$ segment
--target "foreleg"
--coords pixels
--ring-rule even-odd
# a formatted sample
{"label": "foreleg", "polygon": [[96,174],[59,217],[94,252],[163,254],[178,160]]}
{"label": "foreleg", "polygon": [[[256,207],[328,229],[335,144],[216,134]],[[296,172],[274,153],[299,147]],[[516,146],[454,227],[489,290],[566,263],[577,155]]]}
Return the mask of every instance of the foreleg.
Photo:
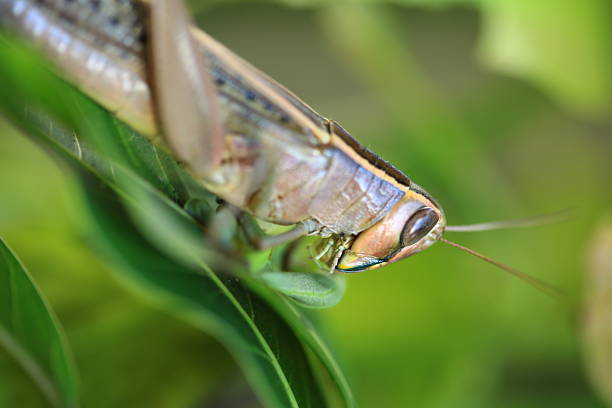
{"label": "foreleg", "polygon": [[298,224],[292,229],[283,233],[272,235],[268,235],[263,231],[252,217],[249,214],[243,213],[239,216],[239,221],[247,241],[257,250],[264,250],[290,242],[304,236],[312,233],[316,230],[316,226],[314,222],[307,220]]}

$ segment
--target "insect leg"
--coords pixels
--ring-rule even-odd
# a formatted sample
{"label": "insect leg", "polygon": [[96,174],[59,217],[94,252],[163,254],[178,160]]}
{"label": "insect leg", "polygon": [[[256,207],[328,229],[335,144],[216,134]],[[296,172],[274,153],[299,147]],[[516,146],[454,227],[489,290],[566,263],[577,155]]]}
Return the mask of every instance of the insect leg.
{"label": "insect leg", "polygon": [[296,239],[288,244],[285,248],[282,257],[281,266],[281,270],[286,271],[290,271],[291,269],[293,259],[296,252],[298,248],[300,243],[300,239]]}
{"label": "insect leg", "polygon": [[328,268],[326,264],[318,258],[316,253],[314,251],[312,246],[308,246],[308,251],[310,255],[310,257],[316,264],[322,272],[328,271]]}
{"label": "insect leg", "polygon": [[198,50],[190,29],[190,19],[183,0],[156,0],[149,2],[150,6],[149,35],[150,39],[149,52],[149,67],[155,107],[161,129],[168,144],[178,159],[186,163],[197,175],[210,182],[215,183],[213,170],[220,164],[224,144],[223,129],[216,89],[209,73],[206,55]]}
{"label": "insect leg", "polygon": [[352,236],[346,236],[341,238],[341,239],[334,251],[332,260],[327,271],[332,275],[335,271],[339,261],[345,250],[349,248],[351,243],[355,238]]}
{"label": "insect leg", "polygon": [[239,220],[246,239],[256,250],[265,250],[292,241],[309,234],[315,231],[316,226],[314,222],[306,221],[299,223],[292,229],[283,233],[272,235],[266,235],[265,233],[253,219],[250,215],[244,213],[240,215]]}
{"label": "insect leg", "polygon": [[238,226],[236,221],[237,215],[239,210],[233,206],[225,203],[221,203],[214,216],[206,228],[206,235],[209,240],[216,243],[226,249],[230,247],[230,244]]}
{"label": "insect leg", "polygon": [[330,237],[326,242],[324,247],[322,249],[314,258],[314,260],[319,260],[329,252],[335,244],[335,239]]}

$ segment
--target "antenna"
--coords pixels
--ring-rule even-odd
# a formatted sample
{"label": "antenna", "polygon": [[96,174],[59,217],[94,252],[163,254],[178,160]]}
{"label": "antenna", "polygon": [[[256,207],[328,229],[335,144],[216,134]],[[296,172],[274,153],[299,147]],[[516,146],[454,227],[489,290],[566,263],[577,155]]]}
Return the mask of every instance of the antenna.
{"label": "antenna", "polygon": [[440,241],[464,251],[489,263],[511,274],[550,296],[558,299],[562,297],[563,293],[555,287],[528,274],[524,273],[490,258],[471,249],[457,243],[448,240],[444,238],[439,238]]}
{"label": "antenna", "polygon": [[524,228],[566,221],[572,218],[573,214],[573,209],[566,209],[554,213],[530,217],[520,219],[497,221],[474,224],[467,225],[449,226],[445,228],[446,231],[457,232],[468,232],[485,231],[515,228]]}

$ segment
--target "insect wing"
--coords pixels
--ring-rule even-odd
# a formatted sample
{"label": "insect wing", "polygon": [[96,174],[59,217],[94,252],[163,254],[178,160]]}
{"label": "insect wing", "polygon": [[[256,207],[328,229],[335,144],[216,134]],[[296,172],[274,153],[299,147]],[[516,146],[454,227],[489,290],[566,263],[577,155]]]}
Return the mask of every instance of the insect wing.
{"label": "insect wing", "polygon": [[283,113],[287,120],[297,125],[303,134],[317,144],[329,144],[330,136],[326,125],[328,121],[303,102],[287,89],[232,52],[201,30],[193,28],[192,33],[200,44],[209,54],[211,62],[217,62],[228,72],[239,77],[241,82],[246,83],[247,88],[251,89]]}

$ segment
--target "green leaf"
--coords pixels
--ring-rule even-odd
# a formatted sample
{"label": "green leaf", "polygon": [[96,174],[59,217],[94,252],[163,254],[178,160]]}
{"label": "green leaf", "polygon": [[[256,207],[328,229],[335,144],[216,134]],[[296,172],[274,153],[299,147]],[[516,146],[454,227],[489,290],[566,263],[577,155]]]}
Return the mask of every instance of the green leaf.
{"label": "green leaf", "polygon": [[300,338],[311,350],[325,368],[338,393],[343,405],[349,407],[356,407],[356,402],[350,386],[341,368],[335,358],[331,350],[326,343],[321,334],[308,315],[305,314],[303,309],[297,307],[294,302],[289,301],[286,297],[280,295],[258,279],[247,276],[242,276],[243,281],[248,285],[251,290],[268,302],[276,311],[287,322]]}
{"label": "green leaf", "polygon": [[96,237],[121,268],[117,273],[119,277],[128,279],[133,286],[150,300],[219,338],[235,356],[263,402],[272,407],[317,407],[326,405],[312,372],[304,348],[284,321],[277,316],[267,305],[254,295],[234,275],[216,275],[211,270],[198,271],[173,261],[151,245],[133,225],[121,203],[109,190],[103,190],[89,179],[82,184],[86,192],[85,199],[86,207],[96,232]]}
{"label": "green leaf", "polygon": [[217,257],[214,252],[207,250],[203,238],[203,232],[187,213],[146,182],[125,169],[117,168],[118,176],[118,182],[128,193],[123,198],[131,217],[148,239],[169,256],[190,266],[198,266],[203,261],[213,262]]}
{"label": "green leaf", "polygon": [[4,241],[0,237],[0,342],[12,356],[16,358],[44,394],[54,406],[71,407],[78,407],[77,379],[63,332],[53,312],[39,291],[30,275]]}
{"label": "green leaf", "polygon": [[[236,259],[224,258],[204,249],[204,242],[200,240],[199,262],[212,265],[214,270],[231,270],[233,274],[238,274],[243,283],[252,291],[265,300],[288,324],[302,342],[310,348],[326,369],[346,406],[351,407],[355,405],[354,398],[347,381],[332,353],[306,315],[292,303],[273,289],[278,289],[262,283],[258,274],[252,275],[245,270],[243,265],[235,263]],[[195,225],[189,223],[185,214],[180,214],[183,210],[169,202],[165,196],[149,191],[141,191],[143,199],[139,203],[147,202],[144,208],[127,202],[127,208],[141,231],[145,231],[147,239],[158,248],[185,265],[192,265],[194,251],[184,259],[176,257],[177,253],[171,253],[167,244],[161,241],[171,238],[175,245],[191,246],[197,241],[198,231]],[[332,282],[321,280],[318,289],[321,297],[317,300],[321,308],[325,301],[330,307],[336,297],[338,302],[344,293],[343,277],[335,277]],[[316,304],[316,294],[311,293],[311,299],[302,301],[302,306],[306,303]],[[145,208],[155,208],[155,212],[147,212]],[[323,292],[326,285],[329,290],[328,294]],[[288,283],[285,281],[285,289],[289,290]],[[146,190],[146,186],[140,185]],[[314,274],[302,274],[310,276]],[[311,280],[316,278],[306,278]]]}
{"label": "green leaf", "polygon": [[[182,209],[168,201],[163,195],[157,194],[141,182],[139,192],[132,184],[131,192],[140,196],[139,205],[135,205],[129,200],[124,200],[132,218],[150,242],[170,256],[185,265],[193,265],[194,254],[198,254],[200,265],[205,264],[213,265],[213,270],[231,270],[233,274],[238,274],[245,285],[268,303],[290,326],[301,341],[310,348],[326,369],[346,406],[351,407],[355,405],[354,398],[347,381],[332,353],[306,315],[285,298],[268,285],[263,285],[257,275],[253,276],[244,269],[244,265],[236,264],[234,259],[222,257],[204,248],[205,243],[201,238],[201,233],[195,225],[189,221]],[[315,300],[316,294],[311,293],[311,300],[302,299],[301,305],[318,303],[321,308],[326,301],[330,307],[336,298],[338,302],[344,293],[343,277],[336,277],[331,282],[321,279],[318,288],[321,299]],[[191,252],[178,251],[185,254],[186,258],[177,257],[177,252],[173,253],[166,242],[169,236],[174,243],[170,244],[186,248],[197,244],[199,236],[199,247]],[[323,294],[325,285],[330,292]],[[155,211],[150,211],[146,209],[154,207]],[[290,290],[286,282],[285,289]],[[130,180],[126,176],[123,181]],[[314,274],[302,274],[310,276]]]}
{"label": "green leaf", "polygon": [[342,299],[345,289],[345,282],[343,276],[334,276],[329,274],[313,273],[289,272],[264,272],[259,276],[263,281],[272,288],[286,295],[297,302],[300,306],[312,308],[326,308],[334,306]]}

